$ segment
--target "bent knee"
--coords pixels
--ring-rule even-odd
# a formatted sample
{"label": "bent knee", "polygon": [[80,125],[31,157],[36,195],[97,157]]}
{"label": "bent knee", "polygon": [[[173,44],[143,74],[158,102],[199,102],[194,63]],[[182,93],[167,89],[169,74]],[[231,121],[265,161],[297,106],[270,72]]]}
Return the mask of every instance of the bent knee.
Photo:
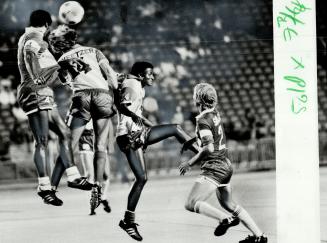
{"label": "bent knee", "polygon": [[36,140],[35,147],[38,148],[43,148],[43,149],[47,148],[48,144],[48,136],[41,136]]}
{"label": "bent knee", "polygon": [[106,144],[98,143],[99,144],[95,144],[94,147],[95,151],[98,152],[106,152],[107,151],[107,147]]}
{"label": "bent knee", "polygon": [[234,212],[237,206],[234,202],[228,202],[221,200],[220,201],[221,206],[229,212],[232,213]]}
{"label": "bent knee", "polygon": [[196,209],[196,206],[197,200],[193,199],[188,199],[190,200],[187,200],[184,206],[186,210],[192,212],[196,212],[195,207]]}
{"label": "bent knee", "polygon": [[138,176],[137,178],[136,176],[136,181],[140,184],[141,184],[145,185],[148,179],[146,174],[145,174]]}

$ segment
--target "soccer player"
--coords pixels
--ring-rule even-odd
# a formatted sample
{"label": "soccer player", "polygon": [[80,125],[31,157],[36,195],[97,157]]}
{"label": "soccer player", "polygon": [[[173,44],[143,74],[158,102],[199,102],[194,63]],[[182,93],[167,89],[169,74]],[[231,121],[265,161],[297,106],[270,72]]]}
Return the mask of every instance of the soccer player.
{"label": "soccer player", "polygon": [[49,175],[46,169],[48,162],[46,152],[47,154],[48,136],[49,128],[59,135],[60,145],[60,155],[56,164],[60,164],[63,172],[66,171],[68,178],[68,186],[81,189],[91,189],[90,183],[85,183],[85,179],[81,178],[79,172],[74,164],[70,148],[69,130],[63,121],[60,116],[51,111],[53,107],[53,92],[49,85],[58,81],[60,67],[55,59],[48,49],[48,44],[43,40],[44,36],[52,22],[50,14],[43,10],[36,10],[31,13],[30,18],[30,26],[25,29],[25,33],[20,37],[18,45],[18,65],[21,77],[21,82],[17,90],[18,102],[27,115],[28,119],[35,141],[34,161],[38,175],[38,194],[46,204],[50,204],[56,206],[61,206],[63,202],[56,196],[55,191],[51,189],[51,185]]}
{"label": "soccer player", "polygon": [[68,123],[72,133],[72,144],[74,151],[78,152],[78,143],[87,123],[92,119],[94,131],[94,149],[95,183],[92,189],[92,199],[95,201],[90,203],[95,208],[99,206],[101,199],[102,189],[101,184],[104,180],[103,176],[105,168],[107,153],[108,136],[110,123],[110,118],[116,113],[113,109],[113,89],[117,89],[117,79],[116,74],[109,64],[108,60],[101,51],[95,48],[84,46],[77,44],[77,35],[76,31],[64,25],[60,25],[49,34],[49,43],[53,52],[61,54],[58,62],[64,70],[68,72],[69,76],[64,76],[71,78],[74,92]]}
{"label": "soccer player", "polygon": [[[138,230],[135,221],[135,210],[144,186],[147,180],[147,172],[143,154],[143,150],[148,146],[173,136],[182,144],[191,137],[185,133],[179,125],[172,124],[153,126],[150,121],[142,116],[142,105],[145,94],[144,86],[152,86],[154,80],[153,65],[147,62],[136,62],[132,67],[130,73],[125,80],[121,84],[119,97],[117,101],[117,107],[119,111],[119,123],[117,129],[117,136],[116,141],[121,151],[125,154],[131,169],[135,177],[135,181],[128,196],[127,209],[123,218],[118,225],[130,235],[135,240],[140,241],[143,239]],[[191,146],[191,150],[197,154],[197,150],[196,146]]]}
{"label": "soccer player", "polygon": [[[239,243],[267,243],[267,238],[259,228],[245,209],[233,201],[232,196],[232,191],[230,182],[233,171],[231,163],[227,156],[226,140],[220,115],[216,108],[218,99],[216,91],[212,85],[205,83],[195,85],[193,99],[195,104],[200,114],[196,118],[196,129],[197,141],[201,149],[196,155],[189,160],[181,163],[179,167],[182,176],[195,164],[200,163],[202,172],[201,176],[196,180],[186,202],[185,207],[188,211],[195,212],[216,219],[220,222],[214,233],[217,236],[223,235],[229,227],[237,225],[240,221],[254,234]],[[227,210],[230,214],[228,214],[211,205],[206,200],[214,193],[216,193],[217,198],[223,208]]]}
{"label": "soccer player", "polygon": [[[79,143],[79,154],[82,167],[83,167],[84,175],[88,180],[89,182],[94,183],[94,166],[93,162],[94,156],[94,132],[93,128],[92,121],[87,123],[87,124],[80,138]],[[108,200],[106,196],[110,181],[109,180],[109,159],[107,155],[107,158],[104,173],[104,181],[102,182],[103,192],[101,196],[101,201],[100,201],[103,205],[104,209],[107,213],[111,213],[111,208]],[[95,215],[95,206],[91,204],[97,200],[95,199],[90,199],[91,207],[91,211],[90,215]]]}

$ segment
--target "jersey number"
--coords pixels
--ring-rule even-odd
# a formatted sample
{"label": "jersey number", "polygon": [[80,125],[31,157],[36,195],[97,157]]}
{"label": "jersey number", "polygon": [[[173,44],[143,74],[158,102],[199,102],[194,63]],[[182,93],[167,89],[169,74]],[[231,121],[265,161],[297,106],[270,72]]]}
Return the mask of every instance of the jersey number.
{"label": "jersey number", "polygon": [[220,135],[219,146],[219,150],[226,149],[226,145],[224,144],[222,144],[224,133],[223,135],[223,131],[222,128],[221,123],[218,128],[218,134]]}
{"label": "jersey number", "polygon": [[74,68],[76,72],[80,73],[81,72],[85,72],[85,74],[90,71],[91,71],[91,68],[89,64],[85,63],[85,60],[84,62],[83,57],[81,57],[79,61],[78,59],[73,61],[72,64],[71,64],[73,68]]}

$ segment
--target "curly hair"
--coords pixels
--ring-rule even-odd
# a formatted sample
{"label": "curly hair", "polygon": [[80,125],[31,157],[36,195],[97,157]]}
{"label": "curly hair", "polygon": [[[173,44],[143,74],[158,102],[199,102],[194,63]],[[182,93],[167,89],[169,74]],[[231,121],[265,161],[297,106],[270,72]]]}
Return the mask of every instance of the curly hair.
{"label": "curly hair", "polygon": [[193,100],[194,100],[196,104],[201,105],[207,108],[212,108],[216,106],[217,104],[218,99],[217,94],[215,89],[211,84],[205,83],[199,83],[194,87]]}
{"label": "curly hair", "polygon": [[59,25],[57,28],[52,31],[51,32],[48,37],[48,41],[53,52],[62,54],[66,52],[72,48],[76,43],[77,39],[77,34],[75,30],[71,28],[66,25]]}

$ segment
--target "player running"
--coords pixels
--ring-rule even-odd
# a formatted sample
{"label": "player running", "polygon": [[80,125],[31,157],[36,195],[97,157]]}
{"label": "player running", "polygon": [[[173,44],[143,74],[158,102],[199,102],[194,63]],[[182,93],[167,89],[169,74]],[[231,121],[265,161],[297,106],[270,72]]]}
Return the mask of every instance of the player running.
{"label": "player running", "polygon": [[[231,163],[227,156],[226,140],[220,115],[216,108],[218,99],[216,91],[212,85],[205,83],[200,83],[195,86],[194,91],[193,100],[199,111],[199,115],[196,118],[196,129],[197,141],[201,148],[199,152],[189,160],[182,163],[179,167],[182,176],[195,164],[200,163],[202,172],[200,177],[196,180],[186,202],[185,207],[188,211],[199,213],[218,220],[219,224],[214,233],[217,236],[224,235],[229,227],[237,225],[240,221],[254,234],[239,242],[242,243],[267,243],[267,238],[258,227],[247,211],[233,201],[232,196],[232,191],[230,182],[233,171]],[[207,200],[213,193],[216,193],[217,198],[223,208],[227,210],[232,215],[229,215],[208,203]]]}
{"label": "player running", "polygon": [[43,10],[36,10],[31,13],[30,18],[30,26],[25,29],[25,33],[20,37],[18,45],[18,65],[21,77],[21,82],[18,88],[17,94],[18,102],[27,115],[28,119],[35,141],[34,161],[38,175],[38,194],[46,204],[50,204],[56,206],[60,206],[64,203],[56,196],[54,189],[52,191],[49,175],[46,169],[48,167],[47,150],[49,128],[58,135],[60,143],[60,154],[57,162],[64,173],[65,169],[68,177],[68,186],[86,190],[91,190],[91,184],[86,182],[86,180],[80,176],[76,166],[74,166],[69,137],[69,130],[58,114],[51,112],[53,105],[53,91],[49,86],[57,82],[60,68],[57,62],[48,49],[48,44],[43,40],[44,36],[52,22],[50,14]]}
{"label": "player running", "polygon": [[94,150],[95,183],[92,189],[92,200],[93,210],[100,205],[101,195],[103,194],[101,185],[104,179],[103,177],[105,168],[107,154],[108,136],[110,124],[110,119],[115,113],[113,109],[113,89],[117,89],[117,79],[116,74],[111,67],[108,60],[101,51],[95,48],[84,46],[77,44],[77,35],[76,31],[64,25],[60,25],[49,34],[49,42],[52,49],[55,53],[60,53],[61,55],[58,62],[70,75],[74,92],[68,123],[72,133],[72,144],[74,151],[78,152],[78,147],[79,141],[87,123],[92,119],[94,131]]}
{"label": "player running", "polygon": [[[190,138],[182,129],[179,125],[172,124],[153,126],[150,121],[142,116],[143,99],[145,95],[144,87],[152,85],[154,80],[153,65],[147,62],[136,62],[132,67],[130,73],[122,83],[120,89],[119,99],[117,103],[119,113],[119,123],[117,129],[117,136],[116,141],[121,151],[125,154],[131,169],[135,175],[135,180],[128,197],[127,209],[125,212],[124,219],[120,221],[119,226],[129,234],[135,240],[140,241],[143,239],[138,230],[135,221],[135,210],[144,186],[147,180],[147,174],[146,165],[144,159],[143,151],[148,146],[173,136],[182,144]],[[199,150],[193,145],[190,149],[196,153]]]}
{"label": "player running", "polygon": [[[87,123],[87,124],[80,138],[79,143],[79,155],[82,167],[83,167],[84,175],[87,178],[89,182],[94,183],[94,166],[93,162],[94,158],[94,132],[93,128],[92,121]],[[109,164],[109,155],[107,158],[103,177],[104,177],[102,184],[103,192],[101,195],[101,199],[100,203],[103,205],[104,209],[107,213],[111,213],[111,208],[108,201],[107,196],[107,191],[109,187],[109,175],[110,171]],[[95,215],[95,206],[91,204],[97,200],[95,199],[90,200],[91,206],[91,211],[90,215]]]}

